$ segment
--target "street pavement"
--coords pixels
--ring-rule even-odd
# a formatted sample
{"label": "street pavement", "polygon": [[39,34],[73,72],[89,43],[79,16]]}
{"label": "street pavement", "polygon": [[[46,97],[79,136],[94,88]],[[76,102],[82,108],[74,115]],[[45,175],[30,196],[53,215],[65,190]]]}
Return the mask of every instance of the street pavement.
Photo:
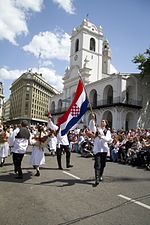
{"label": "street pavement", "polygon": [[97,187],[93,187],[94,179],[94,171],[93,167],[94,161],[92,158],[82,158],[78,153],[72,153],[71,158],[71,162],[75,167],[67,169],[65,167],[65,154],[62,157],[63,166],[64,170],[58,170],[57,167],[56,157],[50,156],[46,151],[46,163],[41,169],[41,177],[34,177],[35,171],[28,163],[31,152],[30,149],[23,159],[22,165],[24,176],[23,180],[16,180],[13,169],[12,158],[10,155],[7,159],[4,167],[0,168],[0,225],[69,225],[73,224],[82,225],[150,225],[150,171],[116,163],[108,162],[104,174],[104,180]]}

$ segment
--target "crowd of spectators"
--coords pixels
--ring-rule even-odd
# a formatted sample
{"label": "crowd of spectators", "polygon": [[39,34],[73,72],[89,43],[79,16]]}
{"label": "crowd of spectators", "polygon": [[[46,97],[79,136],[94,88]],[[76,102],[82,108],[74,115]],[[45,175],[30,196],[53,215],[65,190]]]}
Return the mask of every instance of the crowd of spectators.
{"label": "crowd of spectators", "polygon": [[[108,154],[108,158],[113,162],[132,165],[133,166],[137,166],[144,167],[150,169],[150,129],[136,128],[138,129],[132,129],[128,131],[124,131],[123,129],[118,130],[112,129],[111,133],[113,141],[109,144],[110,150]],[[93,157],[92,149],[94,140],[89,136],[87,131],[88,129],[85,125],[82,129],[76,128],[75,130],[68,132],[68,137],[70,145],[70,151],[79,153],[84,157]],[[3,134],[5,138],[4,142],[8,142],[11,150],[11,135],[14,130],[21,125],[13,125],[9,126],[1,125],[0,130],[0,134],[4,133]],[[37,126],[30,126],[29,129],[32,137],[36,134]],[[53,155],[55,155],[56,151],[56,144],[53,148]],[[47,129],[48,129],[46,125],[42,126],[46,133]],[[52,138],[56,138],[54,132],[51,132]],[[51,149],[50,144],[47,148],[50,150]],[[7,157],[7,153],[4,157],[5,158]],[[3,142],[1,137],[0,141]],[[4,143],[0,143],[1,146]],[[2,164],[4,160],[2,160]]]}

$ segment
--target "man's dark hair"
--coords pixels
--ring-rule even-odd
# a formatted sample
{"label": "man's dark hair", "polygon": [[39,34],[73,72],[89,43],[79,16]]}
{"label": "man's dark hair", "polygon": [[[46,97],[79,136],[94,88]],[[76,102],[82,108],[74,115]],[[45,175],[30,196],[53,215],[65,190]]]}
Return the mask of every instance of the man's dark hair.
{"label": "man's dark hair", "polygon": [[28,126],[28,121],[27,120],[23,120],[21,123],[21,126],[24,127]]}

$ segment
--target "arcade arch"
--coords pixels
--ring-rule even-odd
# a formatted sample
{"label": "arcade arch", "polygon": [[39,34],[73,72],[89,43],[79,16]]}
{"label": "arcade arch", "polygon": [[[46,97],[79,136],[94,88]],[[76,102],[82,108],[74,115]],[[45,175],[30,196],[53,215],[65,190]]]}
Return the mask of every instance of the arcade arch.
{"label": "arcade arch", "polygon": [[90,91],[89,95],[89,99],[90,103],[93,108],[97,107],[97,91],[94,89]]}
{"label": "arcade arch", "polygon": [[113,102],[113,89],[111,85],[107,85],[104,89],[103,95],[103,99],[106,105],[107,104],[112,104]]}

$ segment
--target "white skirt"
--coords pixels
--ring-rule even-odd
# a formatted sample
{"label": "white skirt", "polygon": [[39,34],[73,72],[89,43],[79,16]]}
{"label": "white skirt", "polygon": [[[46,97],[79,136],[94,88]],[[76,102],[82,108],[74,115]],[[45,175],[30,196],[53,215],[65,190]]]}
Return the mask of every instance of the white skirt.
{"label": "white skirt", "polygon": [[0,157],[4,157],[4,158],[8,156],[9,152],[9,146],[8,142],[4,142],[6,143],[0,144]]}
{"label": "white skirt", "polygon": [[45,158],[44,151],[40,149],[37,147],[33,147],[32,153],[29,160],[29,164],[33,166],[36,165],[38,166],[41,165],[45,164]]}

